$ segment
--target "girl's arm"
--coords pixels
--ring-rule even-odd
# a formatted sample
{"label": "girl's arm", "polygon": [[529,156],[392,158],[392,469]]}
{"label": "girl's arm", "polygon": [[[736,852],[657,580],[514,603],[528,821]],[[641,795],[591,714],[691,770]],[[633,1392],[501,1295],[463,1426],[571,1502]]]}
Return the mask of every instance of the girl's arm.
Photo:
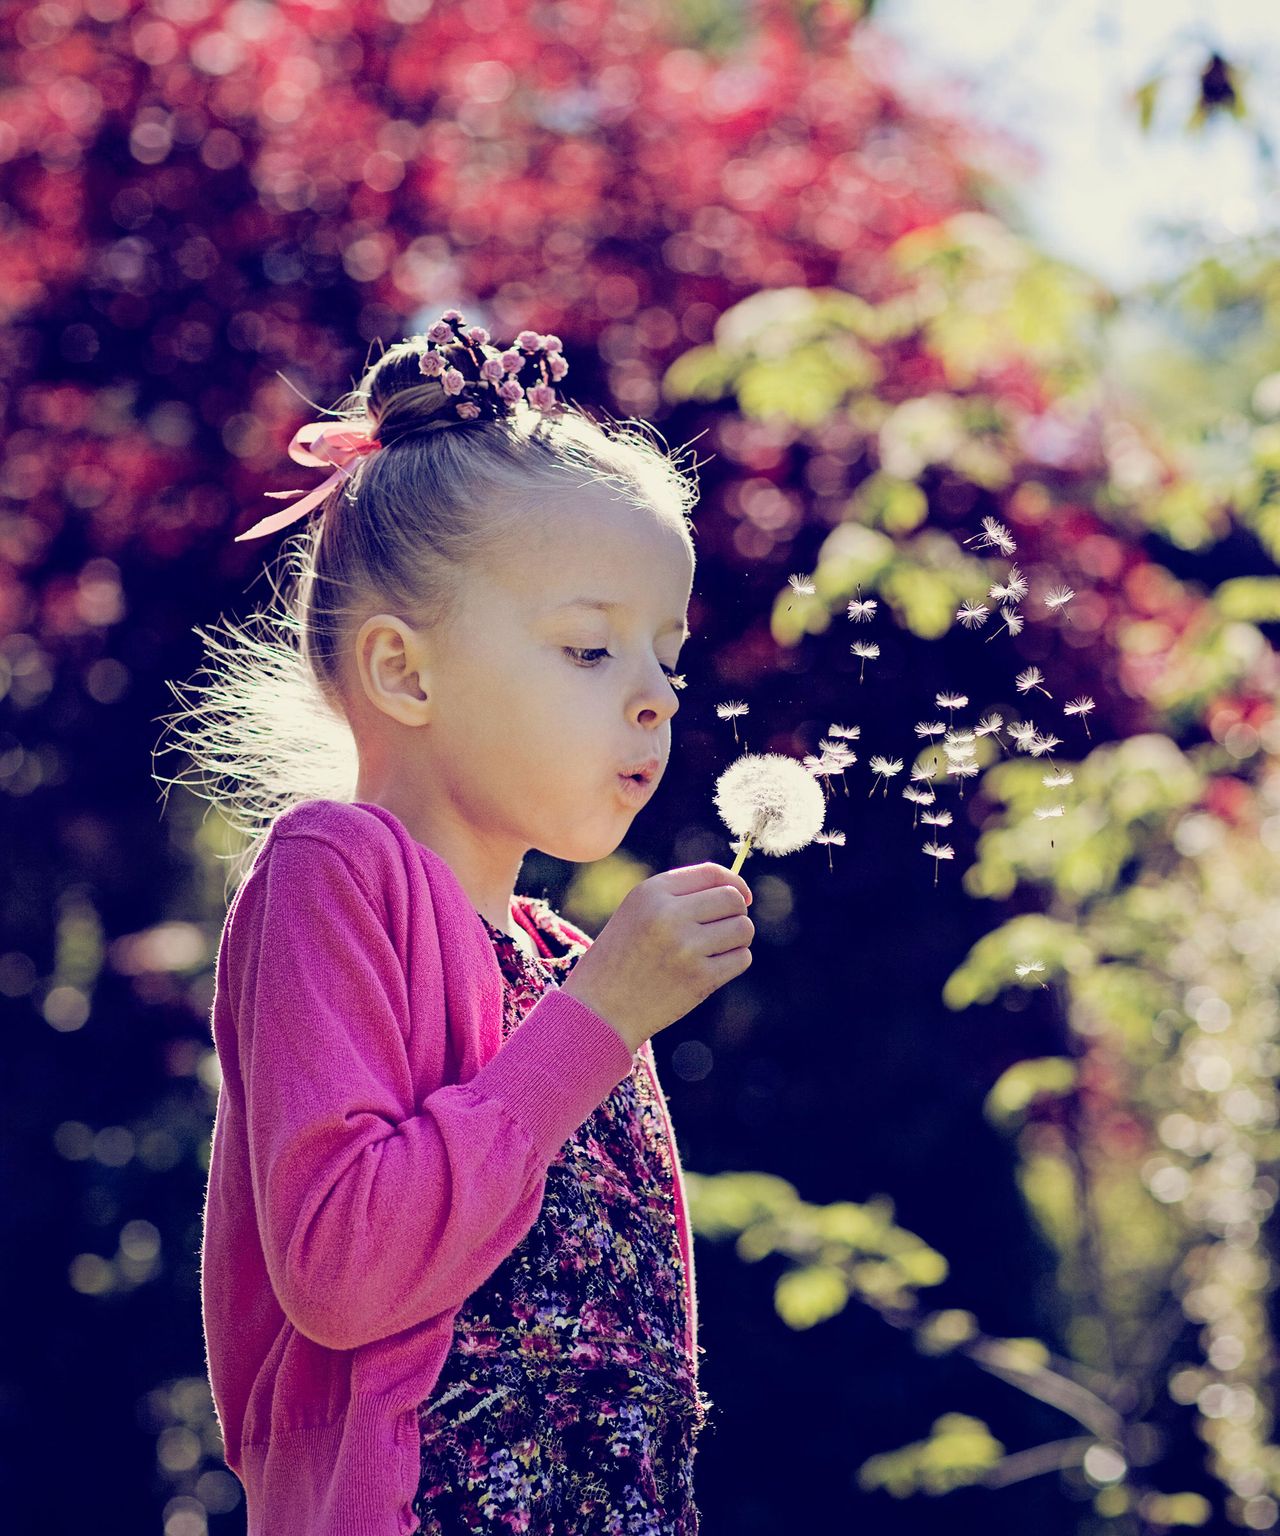
{"label": "girl's arm", "polygon": [[531,1228],[541,1206],[547,1169],[566,1139],[630,1071],[635,1058],[611,1026],[580,1001],[552,988],[472,1082],[441,1086],[416,1105],[405,1044],[409,1003],[404,967],[391,940],[381,903],[370,898],[347,858],[322,837],[294,835],[273,839],[239,893],[228,935],[226,973],[236,1039],[218,1042],[231,1103],[243,1112],[253,1195],[265,1264],[280,1306],[299,1331],[328,1348],[350,1349],[403,1330],[457,1305],[484,1282]]}

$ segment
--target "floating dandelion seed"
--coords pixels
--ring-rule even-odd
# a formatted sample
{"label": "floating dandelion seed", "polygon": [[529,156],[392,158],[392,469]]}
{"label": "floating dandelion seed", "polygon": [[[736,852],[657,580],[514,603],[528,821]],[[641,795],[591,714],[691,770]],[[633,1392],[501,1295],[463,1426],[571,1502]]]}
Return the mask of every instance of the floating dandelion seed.
{"label": "floating dandelion seed", "polygon": [[722,821],[739,839],[733,873],[738,873],[746,856],[755,848],[777,857],[808,845],[822,827],[826,804],[824,794],[812,775],[795,759],[779,753],[743,754],[719,775],[713,796]]}
{"label": "floating dandelion seed", "polygon": [[932,804],[936,802],[936,794],[931,790],[921,790],[910,784],[906,784],[902,791],[903,797],[917,804]]}
{"label": "floating dandelion seed", "polygon": [[943,722],[920,722],[915,725],[915,733],[918,737],[925,738],[943,734],[947,728]]}
{"label": "floating dandelion seed", "polygon": [[1029,590],[1028,581],[1017,565],[1013,563],[1006,575],[1006,584],[1013,600],[1017,601],[1027,597]]}
{"label": "floating dandelion seed", "polygon": [[1043,686],[1044,680],[1043,674],[1038,667],[1032,666],[1017,675],[1015,682],[1018,692],[1025,693],[1038,688],[1047,698],[1053,697]]}
{"label": "floating dandelion seed", "polygon": [[1029,744],[1028,750],[1034,758],[1046,754],[1051,755],[1054,748],[1062,744],[1061,739],[1048,732],[1043,735],[1035,735]]}
{"label": "floating dandelion seed", "polygon": [[[966,778],[976,776],[980,771],[979,765],[972,759],[967,758],[953,760],[947,763],[946,775],[956,777],[962,781]],[[963,781],[960,786],[961,797],[963,798]]]}
{"label": "floating dandelion seed", "polygon": [[1046,607],[1052,612],[1065,611],[1067,604],[1073,599],[1076,594],[1069,586],[1061,585],[1049,589],[1045,594],[1043,600]]}
{"label": "floating dandelion seed", "polygon": [[945,809],[941,809],[936,811],[923,813],[923,821],[927,824],[940,827],[950,826],[953,821],[953,815],[951,811]]}
{"label": "floating dandelion seed", "polygon": [[968,696],[958,693],[941,692],[935,695],[935,703],[939,709],[947,710],[953,718],[954,711],[967,706],[969,702]]}
{"label": "floating dandelion seed", "polygon": [[1031,742],[1036,739],[1037,727],[1030,721],[1016,722],[1009,725],[1008,731],[1018,750],[1023,751],[1028,751]]}
{"label": "floating dandelion seed", "polygon": [[1060,787],[1074,783],[1074,776],[1069,769],[1061,769],[1042,777],[1042,784],[1048,787]]}
{"label": "floating dandelion seed", "polygon": [[949,845],[932,841],[922,845],[922,850],[935,860],[933,883],[936,889],[937,881],[938,864],[941,860],[954,858],[954,849]]}
{"label": "floating dandelion seed", "polygon": [[1052,807],[1046,808],[1035,808],[1034,812],[1035,818],[1043,820],[1057,818],[1065,816],[1065,805],[1059,804]]}
{"label": "floating dandelion seed", "polygon": [[[1016,637],[1021,631],[1025,623],[1023,615],[1012,608],[1002,607],[1000,612],[1004,630],[1012,637]],[[997,627],[987,638],[987,644],[1002,631]]]}
{"label": "floating dandelion seed", "polygon": [[847,617],[856,622],[867,621],[873,617],[878,606],[878,599],[852,599],[847,605]]}
{"label": "floating dandelion seed", "polygon": [[913,829],[917,826],[920,814],[919,805],[930,805],[936,803],[936,794],[930,790],[921,790],[910,784],[906,784],[902,792],[904,798],[913,803],[915,807],[913,818]]}
{"label": "floating dandelion seed", "polygon": [[994,735],[1003,753],[1007,751],[999,734],[1003,721],[1002,716],[997,713],[993,713],[981,719],[975,727],[975,735],[981,737],[989,735]]}
{"label": "floating dandelion seed", "polygon": [[965,544],[979,542],[981,547],[997,547],[1005,555],[1012,554],[1016,549],[1016,543],[1009,530],[993,516],[982,517],[982,531],[965,540]]}
{"label": "floating dandelion seed", "polygon": [[[1029,976],[1038,976],[1046,970],[1043,962],[1036,960],[1022,962],[1015,965],[1015,974],[1020,979],[1024,979]],[[1039,983],[1041,987],[1047,989],[1047,983],[1041,979]]]}
{"label": "floating dandelion seed", "polygon": [[861,732],[859,726],[843,726],[833,722],[829,727],[829,735],[836,737],[840,737],[850,740],[859,739]]}
{"label": "floating dandelion seed", "polygon": [[806,755],[803,759],[803,767],[816,778],[821,778],[825,779],[832,774],[839,773],[843,774],[845,766],[829,755],[824,754],[820,757]]}
{"label": "floating dandelion seed", "polygon": [[1094,700],[1086,695],[1066,703],[1063,711],[1065,715],[1079,715],[1086,731],[1086,735],[1091,737],[1086,716],[1095,708]]}
{"label": "floating dandelion seed", "polygon": [[972,747],[976,738],[976,732],[969,730],[950,730],[945,733],[944,747]]}
{"label": "floating dandelion seed", "polygon": [[[868,762],[876,779],[884,778],[884,793],[887,794],[888,779],[902,770],[904,765],[902,759],[891,759],[885,756],[872,756]],[[876,786],[874,781],[869,795],[873,793]]]}
{"label": "floating dandelion seed", "polygon": [[990,610],[986,604],[964,601],[956,613],[956,619],[964,626],[970,628],[980,627],[985,621],[989,615]]}
{"label": "floating dandelion seed", "polygon": [[922,765],[913,765],[911,776],[914,782],[930,781],[935,777],[938,771],[937,761],[928,766]]}
{"label": "floating dandelion seed", "polygon": [[829,831],[820,831],[814,834],[814,841],[828,846],[828,856],[829,870],[833,871],[830,849],[830,845],[844,846],[846,841],[845,832],[833,829]]}
{"label": "floating dandelion seed", "polygon": [[[819,770],[824,773],[838,772],[843,774],[845,768],[854,764],[858,761],[857,753],[839,742],[824,739],[819,742],[822,753]],[[811,762],[811,758],[805,758],[806,767]],[[845,784],[845,794],[848,794],[847,784]]]}
{"label": "floating dandelion seed", "polygon": [[860,684],[863,680],[866,659],[877,659],[880,654],[880,646],[874,642],[855,641],[851,644],[850,649],[852,653],[862,658],[862,665],[859,676]]}
{"label": "floating dandelion seed", "polygon": [[668,679],[670,684],[673,689],[678,691],[687,687],[687,683],[685,675],[681,674],[671,674]]}
{"label": "floating dandelion seed", "polygon": [[[788,575],[788,583],[797,595],[813,595],[816,589],[810,577],[799,574]],[[790,611],[792,605],[789,603],[786,611]]]}
{"label": "floating dandelion seed", "polygon": [[749,711],[749,707],[745,702],[737,701],[731,701],[715,705],[715,712],[720,719],[730,719],[733,723],[733,727],[736,743],[738,740],[736,721],[737,716],[744,715]]}

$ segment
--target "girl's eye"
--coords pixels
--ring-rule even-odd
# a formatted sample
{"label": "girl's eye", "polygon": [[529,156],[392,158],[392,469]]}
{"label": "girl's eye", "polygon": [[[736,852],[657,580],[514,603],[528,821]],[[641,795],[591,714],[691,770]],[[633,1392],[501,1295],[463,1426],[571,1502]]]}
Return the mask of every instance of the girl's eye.
{"label": "girl's eye", "polygon": [[[597,665],[600,658],[611,656],[606,648],[584,648],[564,647],[565,652],[574,658],[582,666],[591,667]],[[663,673],[670,678],[678,675],[675,669],[660,663]],[[590,657],[594,660],[586,660]]]}

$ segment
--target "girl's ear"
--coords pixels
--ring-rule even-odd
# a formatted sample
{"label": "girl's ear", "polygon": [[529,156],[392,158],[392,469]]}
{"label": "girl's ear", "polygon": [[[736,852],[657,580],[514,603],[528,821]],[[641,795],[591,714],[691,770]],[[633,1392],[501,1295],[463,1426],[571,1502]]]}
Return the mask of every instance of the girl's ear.
{"label": "girl's ear", "polygon": [[355,658],[363,696],[379,711],[402,724],[416,726],[426,723],[429,696],[426,646],[421,636],[396,615],[380,613],[367,618],[358,631],[355,642]]}

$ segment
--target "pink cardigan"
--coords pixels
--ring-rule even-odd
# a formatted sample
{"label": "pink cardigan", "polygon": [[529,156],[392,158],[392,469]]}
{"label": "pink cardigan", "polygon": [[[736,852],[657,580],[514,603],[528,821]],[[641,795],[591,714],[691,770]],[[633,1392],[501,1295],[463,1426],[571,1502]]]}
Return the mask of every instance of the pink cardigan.
{"label": "pink cardigan", "polygon": [[450,1349],[454,1314],[528,1233],[540,1211],[548,1168],[568,1138],[640,1061],[651,1074],[671,1145],[680,1240],[690,1301],[689,1357],[697,1365],[693,1255],[678,1152],[647,1040],[636,1055],[603,1017],[554,985],[502,1044],[502,980],[490,937],[448,864],[379,805],[315,799],[281,814],[228,910],[218,956],[211,1026],[223,1077],[216,1110],[203,1227],[201,1298],[209,1377],[227,1463],[245,1486],[249,1536],[409,1536],[420,1470],[416,1404],[430,1393]]}

